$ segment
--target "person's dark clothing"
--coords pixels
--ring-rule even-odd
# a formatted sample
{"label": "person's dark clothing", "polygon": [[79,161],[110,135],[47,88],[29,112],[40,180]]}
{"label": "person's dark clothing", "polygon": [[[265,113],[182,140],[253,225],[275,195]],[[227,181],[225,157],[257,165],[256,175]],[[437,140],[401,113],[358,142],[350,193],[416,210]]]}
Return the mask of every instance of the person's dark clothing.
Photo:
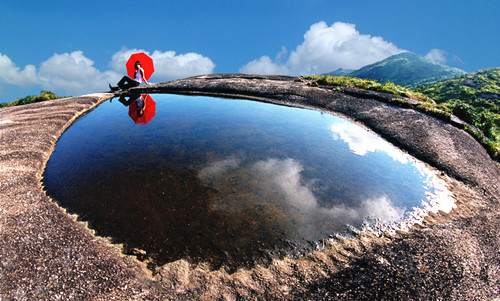
{"label": "person's dark clothing", "polygon": [[123,90],[138,86],[140,85],[140,82],[138,82],[128,76],[124,76],[117,84],[120,89]]}

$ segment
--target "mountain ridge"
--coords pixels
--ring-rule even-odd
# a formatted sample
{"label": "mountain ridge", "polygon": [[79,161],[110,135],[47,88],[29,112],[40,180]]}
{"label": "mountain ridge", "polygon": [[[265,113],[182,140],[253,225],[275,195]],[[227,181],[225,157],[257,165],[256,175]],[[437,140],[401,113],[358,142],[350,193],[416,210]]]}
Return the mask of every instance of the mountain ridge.
{"label": "mountain ridge", "polygon": [[446,66],[441,64],[437,64],[426,58],[411,52],[405,52],[388,57],[385,59],[350,72],[345,69],[338,69],[326,75],[357,77],[357,78],[375,80],[379,82],[384,82],[389,81],[401,86],[410,87],[415,87],[465,75],[468,73],[460,69]]}

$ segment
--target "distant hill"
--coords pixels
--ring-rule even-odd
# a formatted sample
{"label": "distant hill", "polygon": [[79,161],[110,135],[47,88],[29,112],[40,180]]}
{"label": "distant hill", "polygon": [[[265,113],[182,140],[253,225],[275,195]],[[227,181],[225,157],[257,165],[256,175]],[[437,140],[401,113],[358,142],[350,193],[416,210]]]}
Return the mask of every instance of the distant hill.
{"label": "distant hill", "polygon": [[332,72],[324,74],[323,75],[340,76],[346,76],[350,74],[350,73],[354,71],[355,70],[350,69],[346,69],[340,68]]}
{"label": "distant hill", "polygon": [[390,57],[378,62],[361,68],[344,75],[383,82],[389,81],[402,86],[409,87],[413,87],[458,77],[467,73],[457,68],[454,68],[439,64],[434,63],[428,59],[410,52],[405,52]]}
{"label": "distant hill", "polygon": [[448,80],[417,88],[417,91],[422,93],[432,98],[438,103],[443,104],[452,110],[453,114],[479,129],[488,140],[487,142],[493,150],[496,157],[500,156],[500,68],[488,68],[467,74],[455,79]]}

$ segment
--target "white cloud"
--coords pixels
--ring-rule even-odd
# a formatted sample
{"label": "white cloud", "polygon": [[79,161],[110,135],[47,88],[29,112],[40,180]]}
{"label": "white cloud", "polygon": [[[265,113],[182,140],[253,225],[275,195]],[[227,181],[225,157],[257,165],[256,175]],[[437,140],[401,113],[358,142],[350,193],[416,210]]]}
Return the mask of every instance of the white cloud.
{"label": "white cloud", "polygon": [[447,61],[447,56],[446,58],[447,53],[446,51],[439,49],[432,49],[425,57],[435,63],[440,64],[445,64]]}
{"label": "white cloud", "polygon": [[270,74],[288,74],[292,75],[319,74],[333,71],[339,68],[350,69],[356,69],[383,59],[398,53],[405,52],[392,43],[386,41],[381,37],[373,37],[369,35],[363,35],[358,32],[353,24],[337,22],[329,27],[324,21],[313,24],[304,36],[304,42],[291,52],[289,58],[285,63],[281,63],[279,59],[283,57],[283,49],[274,62],[269,56],[264,56],[258,59],[252,61],[240,68],[240,72],[247,73]]}
{"label": "white cloud", "polygon": [[347,206],[343,204],[327,208],[320,206],[315,195],[312,191],[310,185],[304,184],[304,180],[301,175],[304,167],[299,162],[290,158],[284,159],[278,159],[272,158],[264,161],[258,161],[252,166],[252,170],[256,177],[262,181],[275,186],[275,188],[288,204],[301,211],[306,212],[315,212],[319,214],[330,216],[332,219],[349,218],[354,221],[360,221],[367,217],[375,218],[383,222],[389,222],[401,219],[404,215],[406,209],[396,207],[387,196],[383,196],[362,200],[359,206]]}
{"label": "white cloud", "polygon": [[162,81],[177,79],[192,76],[213,73],[215,66],[211,59],[200,54],[191,52],[183,54],[178,54],[174,51],[169,51],[163,52],[156,49],[153,53],[140,49],[129,49],[123,48],[112,56],[112,60],[110,66],[119,72],[126,73],[125,65],[131,54],[139,52],[143,52],[149,55],[153,60],[155,68],[155,71],[153,75],[155,79]]}
{"label": "white cloud", "polygon": [[221,176],[229,170],[233,170],[239,168],[241,161],[242,160],[234,156],[229,157],[229,158],[209,163],[206,167],[202,168],[198,174],[198,177],[204,181],[209,181],[211,182],[216,181],[217,177]]}
{"label": "white cloud", "polygon": [[360,212],[363,217],[367,217],[367,216],[378,219],[384,223],[402,219],[404,217],[405,209],[395,206],[390,199],[386,196],[382,196],[380,197],[368,199],[363,201],[360,207]]}
{"label": "white cloud", "polygon": [[23,70],[15,65],[13,61],[6,55],[0,54],[0,83],[4,83],[22,86],[24,86],[38,83],[38,79],[36,73],[36,67],[32,65],[27,65]]}
{"label": "white cloud", "polygon": [[43,88],[54,91],[63,91],[71,95],[79,95],[88,93],[105,91],[108,83],[113,83],[119,80],[121,75],[114,71],[100,71],[94,67],[94,61],[84,56],[83,51],[75,51],[71,53],[55,54],[47,60],[41,63],[38,75],[39,80]]}
{"label": "white cloud", "polygon": [[330,205],[323,205],[315,194],[315,186],[319,179],[307,179],[303,174],[304,167],[300,161],[290,158],[272,158],[256,161],[244,159],[237,155],[232,155],[225,159],[209,162],[198,174],[199,179],[206,185],[215,189],[216,193],[211,200],[210,209],[234,216],[251,212],[256,212],[259,216],[255,218],[255,222],[273,223],[272,228],[288,233],[292,237],[297,237],[309,239],[316,239],[324,237],[325,233],[332,233],[347,225],[355,225],[360,226],[368,217],[370,226],[375,220],[379,226],[386,223],[399,222],[405,217],[406,208],[397,206],[385,195],[375,195],[367,198],[360,195],[358,200],[351,203],[336,199],[336,196],[331,196]]}
{"label": "white cloud", "polygon": [[[38,69],[33,65],[28,65],[22,70],[6,55],[0,54],[0,89],[3,84],[8,84],[20,86],[40,85],[44,90],[49,90],[61,95],[80,95],[89,93],[107,91],[109,82],[114,86],[122,76],[126,74],[125,64],[132,53],[144,51],[135,49],[130,50],[125,48],[113,54],[110,64],[111,70],[102,71],[94,66],[94,61],[84,55],[83,51],[79,50],[69,53],[55,54],[41,63]],[[215,65],[209,58],[196,53],[177,54],[173,51],[162,52],[156,49],[152,54],[146,51],[153,59],[155,66],[155,71],[153,75],[155,80],[164,81],[213,72]]]}
{"label": "white cloud", "polygon": [[352,152],[358,155],[363,156],[370,152],[383,151],[394,160],[403,163],[403,164],[409,162],[407,155],[383,139],[355,124],[345,121],[340,121],[333,124],[330,128],[333,134],[334,140],[340,139],[347,143]]}
{"label": "white cloud", "polygon": [[[205,183],[222,191],[224,186],[234,186],[228,179],[234,176],[238,178],[243,174],[248,181],[235,189],[240,195],[256,194],[260,195],[264,201],[280,200],[298,212],[311,216],[318,216],[327,217],[327,220],[342,220],[357,223],[368,217],[375,218],[384,223],[401,219],[404,215],[406,209],[396,207],[386,195],[362,200],[355,206],[341,204],[326,208],[320,205],[313,191],[315,181],[306,179],[302,176],[303,166],[300,162],[291,158],[280,159],[274,158],[252,162],[245,162],[233,155],[225,159],[210,163],[199,172],[198,177]],[[211,208],[215,210],[234,210],[242,205],[232,202],[239,199],[231,193],[227,198],[225,206]]]}
{"label": "white cloud", "polygon": [[210,58],[201,55],[197,53],[189,53],[176,55],[175,51],[159,52],[161,51],[153,51],[152,57],[158,69],[157,77],[163,80],[169,80],[204,74],[208,74],[213,72],[215,65]]}
{"label": "white cloud", "polygon": [[316,209],[318,205],[316,198],[311,189],[301,182],[301,173],[303,169],[302,165],[297,161],[290,158],[284,159],[277,159],[271,158],[271,159],[256,162],[252,167],[252,172],[257,178],[274,186],[274,187],[284,198],[290,205],[302,210]]}
{"label": "white cloud", "polygon": [[366,218],[376,219],[383,223],[388,223],[400,220],[404,217],[405,212],[405,208],[401,208],[394,205],[388,197],[384,195],[379,197],[362,200],[358,207],[348,207],[343,204],[327,208],[322,207],[318,208],[321,212],[337,219],[342,218],[348,218],[355,221],[360,221]]}
{"label": "white cloud", "polygon": [[263,56],[260,58],[252,61],[246,64],[245,66],[241,67],[239,71],[242,73],[259,74],[290,74],[290,72],[286,66],[278,63],[273,62],[271,58],[267,56]]}

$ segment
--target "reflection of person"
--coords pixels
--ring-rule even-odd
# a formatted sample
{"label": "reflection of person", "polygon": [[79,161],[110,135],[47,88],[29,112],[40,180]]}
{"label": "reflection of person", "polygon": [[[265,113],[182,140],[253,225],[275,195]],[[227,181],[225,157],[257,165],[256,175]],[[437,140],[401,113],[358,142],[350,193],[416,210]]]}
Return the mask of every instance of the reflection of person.
{"label": "reflection of person", "polygon": [[120,89],[123,90],[138,86],[144,81],[148,86],[149,84],[145,78],[144,73],[144,71],[141,65],[140,61],[136,61],[134,67],[135,68],[134,75],[134,79],[130,78],[129,76],[125,76],[117,83],[117,87],[113,87],[109,83],[110,90],[113,92],[120,90]]}
{"label": "reflection of person", "polygon": [[125,105],[125,106],[129,106],[131,104],[135,101],[135,103],[137,110],[137,116],[142,117],[140,116],[144,115],[144,110],[146,110],[146,101],[142,95],[138,94],[133,94],[129,96],[128,100],[125,100],[125,96],[121,95],[118,101]]}
{"label": "reflection of person", "polygon": [[126,106],[128,106],[134,102],[135,102],[137,111],[137,115],[138,117],[142,117],[146,108],[146,103],[145,99],[142,95],[138,94],[133,94],[129,96],[128,100],[125,100],[125,96],[123,95],[120,96],[119,101]]}
{"label": "reflection of person", "polygon": [[123,105],[128,106],[136,99],[141,96],[139,95],[141,94],[130,94],[127,101],[125,98],[125,95],[123,94],[119,97],[118,101],[120,101]]}
{"label": "reflection of person", "polygon": [[142,95],[135,99],[135,101],[137,109],[137,115],[138,117],[142,117],[146,108],[146,102]]}

